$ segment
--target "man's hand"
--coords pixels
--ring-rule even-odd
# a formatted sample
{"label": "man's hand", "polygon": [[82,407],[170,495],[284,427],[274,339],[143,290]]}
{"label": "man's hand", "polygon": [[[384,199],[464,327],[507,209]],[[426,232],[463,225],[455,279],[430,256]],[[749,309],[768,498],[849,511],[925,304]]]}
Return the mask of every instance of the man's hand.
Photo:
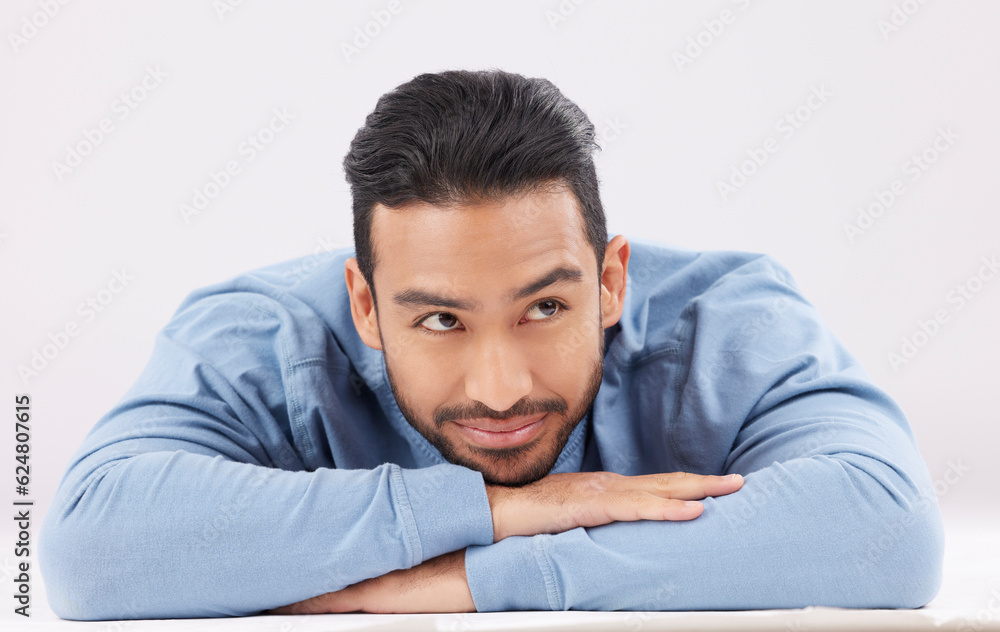
{"label": "man's hand", "polygon": [[438,556],[412,568],[399,570],[349,586],[339,591],[329,593],[267,611],[268,614],[310,614],[355,612],[360,611],[371,613],[397,613],[472,612],[476,611],[465,573],[465,549]]}
{"label": "man's hand", "polygon": [[702,514],[703,504],[695,501],[711,496],[725,495],[739,490],[744,483],[741,475],[709,476],[680,472],[676,473],[629,476],[606,472],[552,474],[522,487],[486,486],[493,519],[495,543],[509,536],[529,536],[544,533],[560,533],[580,526],[591,527],[618,521],[657,520],[690,520]]}

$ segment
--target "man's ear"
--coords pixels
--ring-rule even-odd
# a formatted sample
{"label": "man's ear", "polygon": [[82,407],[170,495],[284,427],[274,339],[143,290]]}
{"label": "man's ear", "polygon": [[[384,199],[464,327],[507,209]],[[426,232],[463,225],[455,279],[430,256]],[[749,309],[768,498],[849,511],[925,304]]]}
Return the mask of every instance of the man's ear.
{"label": "man's ear", "polygon": [[603,327],[607,328],[616,324],[620,318],[623,310],[626,288],[627,271],[630,254],[630,246],[625,236],[619,234],[612,239],[606,247],[601,279],[601,303],[603,315]]}
{"label": "man's ear", "polygon": [[361,273],[355,257],[349,257],[345,263],[345,280],[350,300],[351,310],[353,320],[360,337],[366,345],[376,350],[382,350],[379,328],[374,299],[371,289]]}

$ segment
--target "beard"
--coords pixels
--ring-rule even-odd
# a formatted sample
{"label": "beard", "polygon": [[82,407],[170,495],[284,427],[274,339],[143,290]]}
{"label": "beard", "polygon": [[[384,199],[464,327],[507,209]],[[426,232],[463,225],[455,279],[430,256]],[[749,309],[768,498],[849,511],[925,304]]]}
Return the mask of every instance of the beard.
{"label": "beard", "polygon": [[[435,412],[433,420],[420,420],[396,384],[391,368],[390,355],[385,352],[386,346],[382,343],[390,389],[404,418],[441,453],[446,461],[481,472],[486,484],[519,487],[539,480],[550,472],[573,432],[587,414],[597,395],[603,378],[603,329],[599,329],[600,337],[596,346],[597,351],[580,401],[570,410],[565,400],[559,397],[537,400],[522,399],[501,414],[476,401],[472,406],[444,407]],[[546,428],[530,441],[519,446],[489,448],[462,443],[458,445],[441,431],[445,423],[453,420],[479,418],[503,419],[537,414],[544,412],[549,414],[545,421]],[[551,427],[558,424],[554,440]],[[471,453],[465,455],[460,447]]]}

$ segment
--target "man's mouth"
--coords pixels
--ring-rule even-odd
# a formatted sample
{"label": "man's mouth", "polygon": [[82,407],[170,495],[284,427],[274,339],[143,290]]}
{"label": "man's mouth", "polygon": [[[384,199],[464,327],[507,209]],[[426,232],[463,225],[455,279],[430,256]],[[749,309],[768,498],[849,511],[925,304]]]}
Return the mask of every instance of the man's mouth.
{"label": "man's mouth", "polygon": [[510,447],[523,444],[531,440],[543,426],[548,413],[540,413],[535,415],[513,418],[505,420],[485,419],[469,419],[454,422],[464,436],[473,443],[483,447]]}

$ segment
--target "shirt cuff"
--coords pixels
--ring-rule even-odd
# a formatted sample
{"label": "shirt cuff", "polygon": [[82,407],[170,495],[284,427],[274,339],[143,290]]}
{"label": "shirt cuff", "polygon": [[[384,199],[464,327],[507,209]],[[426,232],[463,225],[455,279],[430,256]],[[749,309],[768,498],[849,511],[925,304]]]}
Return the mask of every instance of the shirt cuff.
{"label": "shirt cuff", "polygon": [[487,546],[471,546],[467,548],[465,558],[467,579],[477,612],[491,612],[513,610],[559,610],[561,601],[547,549],[552,536],[547,533],[528,537],[515,536]]}
{"label": "shirt cuff", "polygon": [[472,545],[493,543],[493,528],[492,515],[482,474],[468,468],[451,464],[442,464],[420,469],[405,469],[394,466],[406,496],[403,504],[408,506],[415,525],[420,551],[414,564]]}

